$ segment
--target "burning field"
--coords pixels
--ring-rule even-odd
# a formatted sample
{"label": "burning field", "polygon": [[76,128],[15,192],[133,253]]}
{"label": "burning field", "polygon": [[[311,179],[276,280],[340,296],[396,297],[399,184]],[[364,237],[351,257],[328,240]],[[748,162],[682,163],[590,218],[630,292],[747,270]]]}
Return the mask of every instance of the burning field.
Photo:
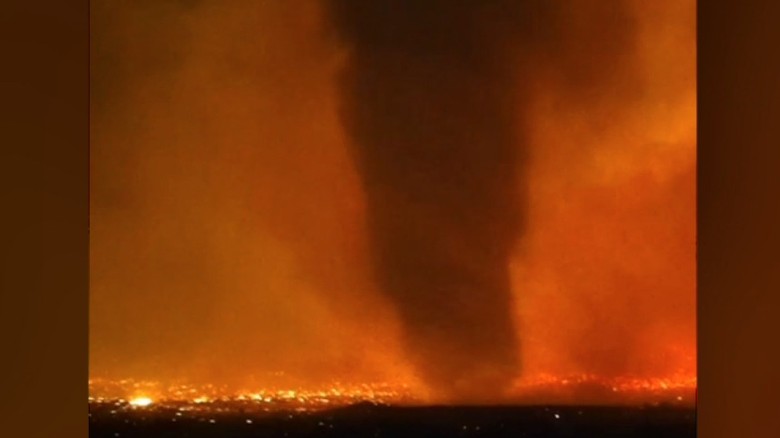
{"label": "burning field", "polygon": [[[162,386],[155,382],[117,381],[90,381],[91,392],[106,395],[89,398],[90,436],[95,437],[225,437],[315,437],[319,436],[384,437],[492,437],[515,436],[534,437],[611,436],[691,438],[695,436],[695,412],[691,403],[695,382],[658,380],[654,381],[626,379],[608,382],[585,376],[574,376],[569,379],[538,379],[515,388],[516,393],[525,395],[506,405],[431,405],[404,386],[366,384],[351,386],[335,383],[328,388],[290,390],[236,391],[213,385],[198,388],[187,385]],[[610,407],[604,407],[604,393],[612,393],[615,403]],[[587,405],[588,396],[600,403],[595,405]],[[560,403],[563,399],[577,404]],[[134,394],[127,398],[118,394]]]}
{"label": "burning field", "polygon": [[[90,404],[96,406],[114,406],[118,409],[131,409],[149,407],[177,407],[183,410],[209,412],[220,406],[237,406],[256,412],[274,412],[292,410],[299,412],[310,412],[365,403],[381,405],[418,406],[434,403],[425,393],[401,382],[348,384],[336,381],[318,388],[307,385],[283,387],[279,386],[256,390],[231,388],[225,385],[191,385],[182,383],[165,385],[154,381],[137,381],[130,379],[116,381],[90,379]],[[691,408],[695,403],[696,379],[682,377],[659,379],[624,378],[605,379],[592,375],[574,375],[565,377],[545,375],[532,378],[525,377],[510,384],[509,395],[503,404],[527,405],[533,404],[579,405],[596,404],[633,405],[673,405]]]}
{"label": "burning field", "polygon": [[616,0],[611,2],[515,0],[317,1],[100,0],[91,5],[90,423],[96,436],[132,436],[135,424],[206,426],[229,423],[236,436],[282,436],[282,429],[257,429],[291,415],[315,429],[290,435],[331,434],[324,416],[363,413],[372,419],[444,415],[457,424],[457,406],[471,406],[465,417],[496,416],[427,436],[481,434],[516,415],[542,428],[526,436],[562,436],[579,427],[601,435],[606,429],[587,429],[591,418],[623,424],[678,424],[682,435],[690,431],[696,389],[695,228],[696,164],[695,1]]}

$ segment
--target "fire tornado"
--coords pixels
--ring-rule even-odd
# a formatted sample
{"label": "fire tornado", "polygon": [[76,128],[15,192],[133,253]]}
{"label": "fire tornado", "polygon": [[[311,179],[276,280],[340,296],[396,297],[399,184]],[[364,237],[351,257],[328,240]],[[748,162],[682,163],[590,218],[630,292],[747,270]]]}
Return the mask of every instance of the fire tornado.
{"label": "fire tornado", "polygon": [[494,26],[500,21],[503,3],[448,1],[408,2],[379,1],[365,2],[336,0],[330,3],[335,23],[352,51],[342,77],[342,116],[366,194],[369,228],[376,281],[395,306],[401,320],[408,353],[424,380],[439,394],[449,398],[465,396],[474,401],[482,390],[494,395],[518,371],[517,338],[510,311],[511,292],[508,264],[523,213],[517,188],[522,175],[522,153],[514,124],[517,112],[515,72]]}
{"label": "fire tornado", "polygon": [[95,0],[91,7],[90,87],[90,396],[134,401],[127,409],[160,408],[169,402],[232,399],[264,409],[338,406],[364,400],[386,403],[642,403],[657,400],[689,403],[696,385],[695,251],[696,225],[696,1],[474,0],[155,1]]}

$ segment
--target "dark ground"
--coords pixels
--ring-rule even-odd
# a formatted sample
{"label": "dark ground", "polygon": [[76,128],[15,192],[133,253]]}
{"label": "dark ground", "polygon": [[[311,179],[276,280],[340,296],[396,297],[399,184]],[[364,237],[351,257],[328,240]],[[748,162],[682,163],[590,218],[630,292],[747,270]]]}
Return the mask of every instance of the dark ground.
{"label": "dark ground", "polygon": [[291,412],[251,413],[238,411],[201,413],[180,412],[175,409],[137,410],[112,411],[111,407],[90,406],[90,438],[218,437],[223,438],[264,437],[524,437],[623,437],[694,438],[696,434],[695,412],[692,408],[668,407],[527,407],[395,407],[363,405],[312,413]]}

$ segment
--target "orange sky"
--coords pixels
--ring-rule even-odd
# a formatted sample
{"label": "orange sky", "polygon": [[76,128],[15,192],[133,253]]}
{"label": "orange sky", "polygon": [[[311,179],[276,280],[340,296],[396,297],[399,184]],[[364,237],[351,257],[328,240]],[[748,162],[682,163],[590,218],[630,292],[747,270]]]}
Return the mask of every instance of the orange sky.
{"label": "orange sky", "polygon": [[[263,385],[280,378],[268,374],[278,371],[312,385],[333,379],[413,381],[413,371],[400,344],[398,320],[372,281],[368,258],[364,196],[339,116],[338,75],[348,58],[347,50],[333,33],[319,2],[190,1],[144,2],[102,0],[92,3],[91,245],[90,372],[92,376],[195,380],[243,385]],[[511,263],[516,322],[523,373],[593,373],[605,376],[695,374],[695,5],[694,1],[624,1],[630,19],[631,41],[617,47],[620,69],[611,72],[588,53],[601,42],[580,37],[602,33],[609,39],[614,24],[581,1],[568,2],[561,20],[566,30],[555,42],[520,60],[532,82],[523,96],[525,107],[516,124],[528,144],[526,227]],[[590,74],[608,78],[592,89],[577,88],[580,76]]]}

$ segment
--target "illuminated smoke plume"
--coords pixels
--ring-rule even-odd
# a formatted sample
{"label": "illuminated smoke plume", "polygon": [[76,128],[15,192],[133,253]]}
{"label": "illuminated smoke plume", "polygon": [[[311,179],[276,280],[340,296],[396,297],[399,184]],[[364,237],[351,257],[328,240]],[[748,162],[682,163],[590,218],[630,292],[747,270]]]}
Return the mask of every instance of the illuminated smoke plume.
{"label": "illuminated smoke plume", "polygon": [[[351,52],[342,79],[343,119],[365,190],[376,277],[380,290],[392,300],[402,322],[408,353],[425,381],[441,396],[476,400],[483,396],[496,397],[520,368],[518,340],[513,318],[509,266],[516,239],[522,238],[523,219],[527,216],[523,193],[527,156],[523,130],[517,126],[523,112],[525,86],[530,77],[528,65],[532,51],[544,55],[538,59],[574,71],[573,95],[602,80],[600,57],[614,58],[611,49],[619,52],[625,38],[595,38],[603,48],[585,47],[585,55],[569,51],[565,44],[572,35],[548,3],[512,1],[370,1],[332,0],[330,4],[334,23]],[[613,8],[589,8],[602,18],[621,25],[621,10],[613,4]],[[577,11],[575,4],[563,8]]]}
{"label": "illuminated smoke plume", "polygon": [[382,292],[392,300],[400,317],[408,352],[424,380],[444,397],[477,396],[478,389],[494,394],[518,370],[517,340],[512,318],[508,261],[522,213],[516,189],[522,167],[517,166],[521,155],[513,126],[516,115],[514,69],[506,62],[488,17],[500,11],[481,2],[437,1],[415,2],[379,1],[332,1],[334,20],[352,51],[342,79],[343,116],[347,133],[351,135],[354,157],[363,182],[376,279]]}

